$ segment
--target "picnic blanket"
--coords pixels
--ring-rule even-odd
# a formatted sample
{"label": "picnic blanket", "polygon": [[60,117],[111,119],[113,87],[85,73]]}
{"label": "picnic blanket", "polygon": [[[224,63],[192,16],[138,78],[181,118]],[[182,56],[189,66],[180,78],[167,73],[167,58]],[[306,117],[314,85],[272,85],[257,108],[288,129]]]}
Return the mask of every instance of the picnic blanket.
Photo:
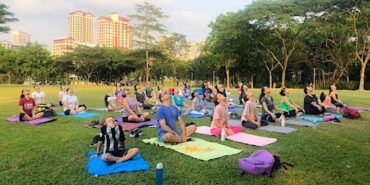
{"label": "picnic blanket", "polygon": [[[56,120],[56,118],[40,118],[35,120],[29,121],[24,121],[25,124],[30,125],[38,125],[44,123],[51,122]],[[20,122],[19,120],[19,116],[15,116],[5,119],[10,122]]]}
{"label": "picnic blanket", "polygon": [[328,114],[330,115],[321,116],[305,115],[303,115],[297,118],[309,121],[316,123],[317,122],[324,122],[324,117],[327,116],[334,116],[338,119],[342,119],[343,117],[342,115],[336,114]]}
{"label": "picnic blanket", "polygon": [[242,151],[241,150],[235,149],[227,146],[212,142],[209,142],[199,138],[192,138],[192,141],[187,142],[174,145],[166,144],[162,142],[159,142],[157,137],[154,138],[141,140],[145,143],[156,145],[174,150],[183,154],[200,160],[207,161],[225,156],[229,155],[233,155],[238,153]]}
{"label": "picnic blanket", "polygon": [[95,176],[99,176],[117,173],[124,172],[141,171],[145,171],[149,170],[150,166],[149,165],[142,157],[140,153],[136,154],[132,159],[121,163],[114,163],[110,165],[109,163],[102,160],[101,157],[101,153],[98,157],[92,158],[91,157],[96,153],[91,151],[86,153],[86,156],[89,158],[87,164],[87,169],[88,173]]}
{"label": "picnic blanket", "polygon": [[[226,139],[241,143],[251,145],[259,146],[263,146],[271,144],[276,142],[278,140],[275,138],[271,138],[253,135],[252,134],[248,134],[241,132],[228,136],[227,135]],[[197,127],[196,133],[206,135],[211,135],[210,128],[211,127],[205,126],[199,126],[201,127]]]}
{"label": "picnic blanket", "polygon": [[57,115],[62,116],[70,116],[76,118],[86,118],[97,117],[101,115],[99,114],[94,113],[83,111],[85,112],[81,112],[78,114],[65,115],[64,112],[61,112],[57,113]]}
{"label": "picnic blanket", "polygon": [[276,132],[286,134],[288,134],[296,131],[297,129],[290,127],[275,126],[273,125],[266,125],[268,126],[263,126],[258,128],[258,130],[268,131],[272,132]]}
{"label": "picnic blanket", "polygon": [[284,122],[287,124],[295,125],[299,126],[314,127],[318,126],[320,124],[316,123],[313,123],[308,121],[300,120],[293,119],[289,119]]}

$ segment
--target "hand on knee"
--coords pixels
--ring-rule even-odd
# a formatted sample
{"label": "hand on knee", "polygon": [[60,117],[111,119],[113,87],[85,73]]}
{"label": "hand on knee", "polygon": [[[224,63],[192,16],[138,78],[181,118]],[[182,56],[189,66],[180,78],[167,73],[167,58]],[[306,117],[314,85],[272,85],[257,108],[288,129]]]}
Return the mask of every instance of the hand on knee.
{"label": "hand on knee", "polygon": [[105,161],[109,161],[109,156],[107,154],[103,154],[102,156],[102,160]]}

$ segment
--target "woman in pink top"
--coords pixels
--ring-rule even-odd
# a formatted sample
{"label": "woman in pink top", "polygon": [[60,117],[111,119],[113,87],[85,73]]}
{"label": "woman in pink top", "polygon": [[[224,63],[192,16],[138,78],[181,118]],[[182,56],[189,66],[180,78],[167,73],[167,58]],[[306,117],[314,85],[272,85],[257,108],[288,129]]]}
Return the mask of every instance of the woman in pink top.
{"label": "woman in pink top", "polygon": [[338,107],[333,104],[332,103],[331,97],[329,95],[324,92],[323,91],[320,95],[321,104],[327,109],[336,110],[338,113],[339,111],[339,107]]}
{"label": "woman in pink top", "polygon": [[226,100],[225,96],[224,96],[221,94],[217,94],[215,97],[215,101],[219,102],[218,103],[218,104],[215,108],[213,114],[213,118],[211,124],[211,134],[213,135],[220,136],[223,129],[224,129],[226,134],[229,135],[233,135],[231,134],[237,133],[241,131],[241,127],[239,126],[230,126],[228,122],[227,105],[225,100]]}
{"label": "woman in pink top", "polygon": [[250,91],[247,94],[247,98],[248,100],[245,105],[243,113],[241,119],[243,127],[249,128],[252,129],[256,129],[261,126],[261,122],[257,115],[256,104],[254,98],[254,93]]}

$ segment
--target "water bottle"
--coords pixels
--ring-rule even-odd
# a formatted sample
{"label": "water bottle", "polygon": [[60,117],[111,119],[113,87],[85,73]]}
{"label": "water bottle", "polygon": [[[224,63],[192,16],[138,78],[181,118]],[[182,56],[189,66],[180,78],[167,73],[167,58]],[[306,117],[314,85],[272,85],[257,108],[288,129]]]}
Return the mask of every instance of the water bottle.
{"label": "water bottle", "polygon": [[156,166],[156,185],[163,185],[163,165],[162,163],[158,163]]}
{"label": "water bottle", "polygon": [[225,129],[222,129],[221,134],[221,141],[225,141],[226,132]]}
{"label": "water bottle", "polygon": [[284,127],[285,127],[285,117],[283,115],[281,122],[281,126]]}

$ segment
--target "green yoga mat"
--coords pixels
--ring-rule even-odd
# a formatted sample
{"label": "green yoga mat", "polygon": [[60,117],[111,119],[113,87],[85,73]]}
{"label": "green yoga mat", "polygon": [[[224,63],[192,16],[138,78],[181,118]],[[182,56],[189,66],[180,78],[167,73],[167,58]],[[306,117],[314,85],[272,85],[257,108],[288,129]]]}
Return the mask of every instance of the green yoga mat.
{"label": "green yoga mat", "polygon": [[176,151],[197,159],[207,161],[225,156],[229,155],[233,155],[238,153],[242,151],[237,149],[236,149],[216,143],[206,141],[202,139],[196,138],[192,138],[193,141],[188,142],[175,145],[166,144],[157,140],[159,139],[155,137],[155,138],[148,139],[144,139],[143,142],[146,143],[156,145],[167,148],[172,149]]}

